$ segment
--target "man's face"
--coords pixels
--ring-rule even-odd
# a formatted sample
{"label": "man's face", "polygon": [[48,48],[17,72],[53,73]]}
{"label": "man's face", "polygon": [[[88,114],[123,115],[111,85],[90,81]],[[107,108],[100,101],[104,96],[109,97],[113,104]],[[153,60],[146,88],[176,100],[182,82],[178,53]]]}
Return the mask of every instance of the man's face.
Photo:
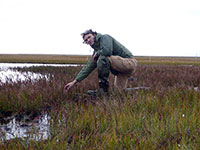
{"label": "man's face", "polygon": [[94,44],[94,35],[92,34],[86,34],[83,39],[85,41],[83,42],[91,46]]}

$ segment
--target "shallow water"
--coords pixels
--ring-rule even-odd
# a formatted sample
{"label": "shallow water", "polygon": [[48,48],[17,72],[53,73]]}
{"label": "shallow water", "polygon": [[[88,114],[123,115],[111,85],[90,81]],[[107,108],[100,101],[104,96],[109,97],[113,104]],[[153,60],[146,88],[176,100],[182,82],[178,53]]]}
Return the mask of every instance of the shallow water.
{"label": "shallow water", "polygon": [[[0,126],[0,141],[8,140],[16,138],[26,138],[36,140],[42,139],[46,139],[50,137],[50,116],[46,114],[30,119],[29,116],[24,116],[20,118],[20,122],[16,116],[12,116],[7,118],[0,118],[1,121]],[[28,80],[34,80],[32,81],[39,79],[44,78],[48,79],[48,74],[44,75],[40,74],[41,73],[25,72],[20,72],[15,70],[14,68],[17,67],[22,67],[43,66],[79,66],[75,64],[39,64],[11,63],[0,63],[0,81],[1,83],[8,82],[15,82],[19,80],[21,81]]]}
{"label": "shallow water", "polygon": [[36,117],[32,120],[27,116],[25,116],[19,121],[17,121],[17,117],[13,116],[12,117],[4,118],[4,121],[7,123],[2,123],[0,126],[0,141],[8,140],[16,138],[29,139],[33,140],[48,139],[46,138],[50,137],[50,116],[49,116],[46,114]]}
{"label": "shallow water", "polygon": [[41,64],[25,63],[0,63],[0,81],[3,83],[7,82],[5,81],[15,82],[20,80],[23,81],[29,79],[33,80],[37,80],[43,78],[49,79],[48,78],[48,74],[44,75],[40,74],[41,73],[25,72],[20,72],[16,70],[12,69],[18,67],[24,68],[23,67],[41,66],[58,66],[77,66],[77,64]]}

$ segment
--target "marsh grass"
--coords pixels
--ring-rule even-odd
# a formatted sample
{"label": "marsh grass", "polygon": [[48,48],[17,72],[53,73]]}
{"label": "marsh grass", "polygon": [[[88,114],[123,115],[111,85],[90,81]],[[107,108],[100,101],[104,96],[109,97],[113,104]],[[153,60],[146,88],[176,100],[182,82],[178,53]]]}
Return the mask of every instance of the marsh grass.
{"label": "marsh grass", "polygon": [[[153,96],[151,92],[142,92],[144,96],[140,96],[140,91],[134,99],[126,99],[122,100],[112,99],[108,101],[104,99],[100,100],[94,104],[89,103],[85,104],[81,100],[78,104],[71,101],[66,102],[64,106],[50,112],[52,117],[51,128],[51,136],[48,140],[28,141],[20,139],[16,139],[13,141],[7,141],[0,147],[4,149],[52,149],[198,149],[200,140],[199,136],[200,132],[199,126],[200,122],[198,118],[199,116],[199,94],[195,91],[188,92],[176,89],[178,90],[169,91],[169,94],[160,99]],[[173,98],[179,95],[177,99]]]}
{"label": "marsh grass", "polygon": [[[35,113],[39,113],[43,111],[47,111],[51,117],[50,125],[51,125],[49,138],[45,140],[41,139],[37,140],[21,139],[16,139],[5,141],[0,143],[0,149],[95,149],[188,149],[199,149],[200,145],[200,123],[199,119],[200,111],[200,94],[199,90],[200,76],[200,68],[197,66],[139,65],[134,77],[134,82],[129,83],[129,87],[144,86],[150,87],[150,90],[136,90],[132,92],[125,92],[121,93],[112,88],[113,80],[113,76],[110,76],[110,82],[111,86],[110,91],[112,96],[108,100],[104,98],[93,101],[88,96],[81,95],[77,96],[77,93],[85,93],[89,89],[94,89],[98,87],[98,81],[96,72],[92,73],[89,78],[78,84],[70,91],[70,94],[66,94],[63,90],[65,84],[74,79],[75,75],[82,67],[37,67],[22,69],[21,71],[31,70],[40,73],[50,73],[49,79],[40,79],[36,82],[29,80],[2,84],[0,88],[0,113],[2,117],[13,114]],[[198,86],[197,90],[193,88]]]}

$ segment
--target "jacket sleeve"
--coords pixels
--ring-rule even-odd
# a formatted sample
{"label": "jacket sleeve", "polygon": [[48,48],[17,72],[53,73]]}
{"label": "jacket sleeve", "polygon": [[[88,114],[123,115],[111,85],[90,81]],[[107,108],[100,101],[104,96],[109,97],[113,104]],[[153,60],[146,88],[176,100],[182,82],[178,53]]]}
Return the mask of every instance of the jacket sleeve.
{"label": "jacket sleeve", "polygon": [[76,80],[79,82],[86,78],[97,66],[96,62],[93,62],[93,55],[91,58],[86,65],[87,66],[84,66],[78,74],[77,73]]}
{"label": "jacket sleeve", "polygon": [[97,51],[97,55],[100,56],[100,55],[107,56],[111,56],[113,51],[113,42],[112,38],[108,35],[103,35],[100,41],[100,50]]}

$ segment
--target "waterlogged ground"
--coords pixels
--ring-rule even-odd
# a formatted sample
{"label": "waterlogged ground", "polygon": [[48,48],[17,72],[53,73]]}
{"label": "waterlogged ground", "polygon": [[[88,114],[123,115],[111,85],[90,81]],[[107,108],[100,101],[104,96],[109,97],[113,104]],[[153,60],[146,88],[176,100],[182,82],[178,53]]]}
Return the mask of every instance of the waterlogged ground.
{"label": "waterlogged ground", "polygon": [[48,75],[50,74],[43,74],[31,72],[32,71],[21,72],[15,69],[18,68],[24,68],[42,66],[51,66],[55,67],[66,66],[78,66],[75,64],[46,64],[28,63],[0,63],[0,81],[3,82],[9,81],[11,82],[15,82],[19,80],[21,81],[28,80],[37,80],[41,78],[45,78],[48,79]]}
{"label": "waterlogged ground", "polygon": [[[200,122],[199,118],[200,112],[200,66],[175,64],[173,65],[145,65],[139,64],[135,73],[133,81],[129,82],[128,87],[137,89],[133,91],[130,90],[121,92],[113,88],[113,75],[109,77],[111,98],[102,98],[94,100],[84,94],[90,89],[96,89],[98,86],[97,72],[95,71],[86,79],[82,82],[76,84],[67,94],[63,89],[64,85],[73,80],[75,76],[83,66],[43,66],[17,67],[15,70],[21,73],[29,72],[43,76],[36,79],[29,78],[28,80],[19,80],[7,82],[2,82],[0,86],[0,118],[2,122],[0,131],[4,141],[0,143],[0,149],[98,149],[199,149],[200,145]],[[135,87],[150,87],[147,89],[140,89]],[[45,75],[49,76],[46,79]]]}
{"label": "waterlogged ground", "polygon": [[22,117],[23,116],[17,116],[5,117],[2,121],[1,119],[0,130],[0,141],[10,140],[12,139],[19,138],[33,140],[37,140],[42,139],[44,140],[50,137],[50,116],[47,114],[43,114],[45,115],[35,116],[34,118],[30,118],[30,117],[26,115]]}
{"label": "waterlogged ground", "polygon": [[[16,115],[5,117],[0,119],[0,141],[8,140],[18,138],[27,138],[36,140],[41,139],[46,139],[50,137],[49,132],[50,124],[49,119],[50,121],[50,117],[47,113],[42,115],[36,116],[34,118],[27,115],[21,116],[16,116]],[[32,71],[27,71],[23,72],[18,70],[19,68],[40,67],[49,67],[47,66],[54,67],[55,67],[78,66],[75,64],[39,64],[33,63],[35,64],[27,63],[29,64],[21,63],[0,63],[0,83],[3,83],[8,82],[8,83],[23,82],[29,80],[33,82],[35,82],[41,79],[48,80],[49,76],[49,73],[42,74],[37,72],[38,73],[30,72]]]}

